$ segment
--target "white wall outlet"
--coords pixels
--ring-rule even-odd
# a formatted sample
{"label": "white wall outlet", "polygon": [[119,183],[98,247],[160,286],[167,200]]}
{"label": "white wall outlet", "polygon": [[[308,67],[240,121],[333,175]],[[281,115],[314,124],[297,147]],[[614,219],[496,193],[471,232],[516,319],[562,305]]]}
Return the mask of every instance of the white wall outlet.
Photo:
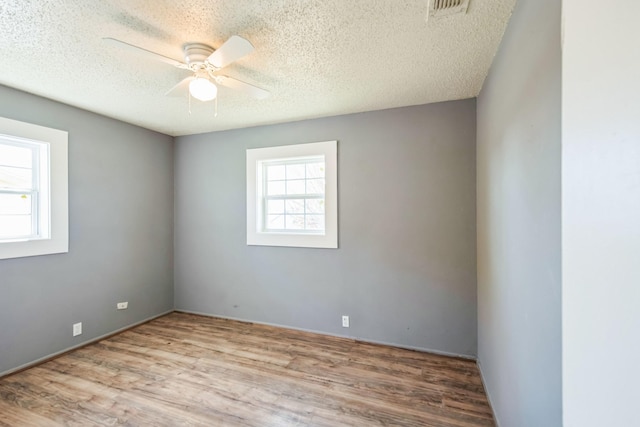
{"label": "white wall outlet", "polygon": [[73,324],[73,336],[77,336],[82,334],[82,322]]}
{"label": "white wall outlet", "polygon": [[347,315],[343,315],[342,318],[342,327],[348,328],[349,326],[349,316]]}
{"label": "white wall outlet", "polygon": [[119,310],[123,310],[128,308],[128,302],[120,302],[118,303],[117,304],[117,309]]}

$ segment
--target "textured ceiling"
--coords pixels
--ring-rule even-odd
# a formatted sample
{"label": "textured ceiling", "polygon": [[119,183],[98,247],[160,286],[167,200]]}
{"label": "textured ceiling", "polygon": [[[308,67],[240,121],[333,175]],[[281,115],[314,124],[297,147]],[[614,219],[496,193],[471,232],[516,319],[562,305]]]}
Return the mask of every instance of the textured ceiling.
{"label": "textured ceiling", "polygon": [[[131,123],[172,135],[181,135],[474,97],[480,92],[516,0],[471,0],[467,14],[427,20],[428,0],[109,0],[1,0],[0,5],[0,83]],[[103,42],[103,37],[113,37],[182,61],[182,45],[189,42],[202,42],[217,48],[234,33],[247,39],[257,48],[254,52],[224,69],[225,74],[269,90],[272,96],[259,101],[222,86],[219,91],[218,116],[214,117],[214,104],[193,101],[189,115],[187,97],[164,97],[165,92],[190,73]]]}

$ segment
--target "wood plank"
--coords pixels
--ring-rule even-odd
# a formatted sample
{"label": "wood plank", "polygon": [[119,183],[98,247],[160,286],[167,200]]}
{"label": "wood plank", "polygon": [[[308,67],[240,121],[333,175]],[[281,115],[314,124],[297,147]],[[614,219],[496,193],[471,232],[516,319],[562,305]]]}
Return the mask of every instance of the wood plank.
{"label": "wood plank", "polygon": [[275,327],[175,312],[103,340],[68,353],[37,366],[0,379],[0,426],[27,425],[120,425],[313,426],[400,426],[465,427],[495,425],[475,362],[347,339]]}

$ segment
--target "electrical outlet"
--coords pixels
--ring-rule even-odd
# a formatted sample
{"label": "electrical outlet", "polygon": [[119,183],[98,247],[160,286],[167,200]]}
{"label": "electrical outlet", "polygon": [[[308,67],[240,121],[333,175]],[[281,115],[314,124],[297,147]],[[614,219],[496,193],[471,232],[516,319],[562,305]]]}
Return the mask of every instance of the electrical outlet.
{"label": "electrical outlet", "polygon": [[128,308],[128,302],[120,302],[118,303],[117,304],[117,309],[119,310],[123,310]]}
{"label": "electrical outlet", "polygon": [[349,326],[349,316],[347,315],[343,315],[342,318],[342,327],[348,328]]}
{"label": "electrical outlet", "polygon": [[77,336],[82,334],[82,322],[73,324],[73,336]]}

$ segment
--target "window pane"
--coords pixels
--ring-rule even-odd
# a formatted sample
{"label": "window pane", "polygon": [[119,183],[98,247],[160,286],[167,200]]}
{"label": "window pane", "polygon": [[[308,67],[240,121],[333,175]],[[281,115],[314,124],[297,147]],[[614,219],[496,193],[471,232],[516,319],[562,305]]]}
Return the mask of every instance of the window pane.
{"label": "window pane", "polygon": [[302,164],[290,164],[286,165],[286,178],[287,180],[298,179],[304,179],[305,177],[305,165],[304,163]]}
{"label": "window pane", "polygon": [[319,162],[317,163],[308,163],[306,166],[306,177],[309,178],[324,178],[325,176],[325,167],[324,162]]}
{"label": "window pane", "polygon": [[268,215],[267,220],[267,229],[279,229],[281,230],[285,228],[284,217],[285,219],[284,215]]}
{"label": "window pane", "polygon": [[304,215],[287,215],[286,218],[286,229],[290,230],[299,229],[304,229],[305,226]]}
{"label": "window pane", "polygon": [[304,205],[304,200],[300,199],[298,200],[287,200],[286,203],[286,212],[287,214],[291,214],[304,213],[305,203]]}
{"label": "window pane", "polygon": [[323,179],[310,179],[308,180],[307,181],[307,194],[324,194],[325,190],[325,180]]}
{"label": "window pane", "polygon": [[30,236],[32,233],[31,225],[32,227],[31,215],[0,215],[0,239],[4,238],[23,237]]}
{"label": "window pane", "polygon": [[306,202],[306,212],[309,213],[317,213],[324,214],[324,199],[307,199]]}
{"label": "window pane", "polygon": [[283,165],[278,165],[274,166],[268,166],[267,169],[267,179],[268,181],[275,180],[284,180],[285,178],[285,166]]}
{"label": "window pane", "polygon": [[286,181],[287,185],[286,187],[287,193],[285,194],[290,195],[298,195],[305,194],[305,180],[299,180],[289,181],[290,180]]}
{"label": "window pane", "polygon": [[325,229],[324,219],[324,215],[307,215],[306,218],[306,229],[320,231]]}
{"label": "window pane", "polygon": [[26,169],[10,167],[0,166],[0,188],[16,188],[25,189],[32,188],[32,173],[31,169]]}
{"label": "window pane", "polygon": [[32,203],[31,195],[27,194],[0,194],[0,215],[30,215]]}
{"label": "window pane", "polygon": [[267,203],[267,213],[270,214],[282,214],[285,212],[284,207],[284,200],[269,200]]}
{"label": "window pane", "polygon": [[23,147],[14,146],[12,145],[0,144],[0,165],[5,166],[12,166],[26,168],[30,168],[32,165],[33,153],[32,149]]}
{"label": "window pane", "polygon": [[284,195],[285,193],[285,181],[274,181],[272,182],[268,182],[267,187],[267,195],[273,196],[274,195]]}

